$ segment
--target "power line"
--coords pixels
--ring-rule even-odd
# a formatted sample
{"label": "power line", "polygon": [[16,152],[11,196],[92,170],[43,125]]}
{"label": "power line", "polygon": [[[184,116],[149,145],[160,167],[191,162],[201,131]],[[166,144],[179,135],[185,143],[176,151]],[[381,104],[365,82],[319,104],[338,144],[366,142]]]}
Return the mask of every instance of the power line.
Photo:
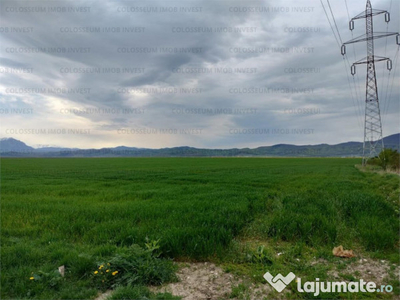
{"label": "power line", "polygon": [[350,16],[347,3],[347,0],[344,0],[345,2],[347,13],[349,21],[351,19]]}
{"label": "power line", "polygon": [[[326,10],[322,0],[320,0],[320,2],[322,6],[331,29],[339,48],[341,47],[339,43],[339,41],[336,35],[333,27]],[[355,107],[357,116],[357,119],[360,118],[359,113],[358,109],[357,111],[357,106],[355,102],[351,86],[348,73],[347,73],[348,71],[346,72],[350,90],[353,103],[354,107]],[[347,70],[345,61],[343,59],[344,66],[346,70]],[[362,127],[362,120],[361,123],[360,127]],[[358,122],[360,122],[359,119]],[[332,14],[332,9],[331,12]]]}
{"label": "power line", "polygon": [[[385,67],[383,64],[382,69],[382,80],[381,89],[382,87],[382,90],[385,85]],[[387,88],[384,92],[384,99],[385,99],[383,103],[384,107],[386,105],[386,101],[388,94],[388,90]],[[385,41],[385,55],[384,55],[386,58],[387,48],[387,42],[388,38],[386,36]],[[387,21],[386,26],[386,35],[388,32],[388,28],[389,24]],[[390,77],[390,71],[389,69],[388,81],[388,85],[389,85]],[[390,9],[389,10],[390,12]]]}
{"label": "power line", "polygon": [[[362,126],[362,109],[360,106],[360,102],[358,97],[357,86],[353,76],[353,82],[356,96],[355,100],[351,90],[352,99],[353,100],[353,104],[356,110],[357,118],[360,119],[359,122],[361,121],[360,128],[361,130]],[[329,0],[327,0],[328,5],[335,25],[335,27],[341,43],[343,44],[341,37],[340,32],[337,25],[333,11],[330,4]],[[343,55],[346,60],[349,68],[350,70],[350,63],[347,55]],[[349,19],[350,19],[347,3],[347,1],[345,0],[346,8]],[[355,48],[353,44],[354,55],[356,58],[355,52]],[[348,72],[346,72],[348,78]],[[350,84],[350,89],[351,89],[351,85]],[[349,77],[348,80],[349,82]]]}
{"label": "power line", "polygon": [[[343,58],[344,59],[343,61],[346,72],[348,82],[352,100],[355,111],[356,111],[357,121],[360,127],[361,130],[362,126],[362,112],[358,98],[357,87],[353,77],[353,80],[354,88],[356,96],[353,95],[352,85],[351,85],[349,77],[348,70],[346,67],[346,64],[345,59],[347,62],[347,64],[350,70],[350,63],[346,54]],[[338,37],[339,37],[341,43],[343,42],[342,41],[340,33],[335,20],[334,14],[330,5],[329,0],[327,0],[328,5],[331,13],[332,18],[334,22]],[[324,10],[326,16],[336,40],[338,43],[338,40],[335,33],[332,25],[328,16],[325,8],[321,0],[321,4]],[[347,4],[346,2],[346,6],[347,8]]]}
{"label": "power line", "polygon": [[356,111],[357,118],[357,122],[360,127],[360,130],[362,127],[362,119],[360,115],[360,111],[357,108],[356,99],[354,99],[353,92],[351,85],[350,78],[349,80],[348,67],[347,69],[344,57],[343,60],[344,66],[346,71],[347,79],[349,86],[350,91],[353,104],[354,107]]}
{"label": "power line", "polygon": [[332,25],[330,21],[324,5],[322,1],[323,0],[320,0],[320,2],[322,6],[325,13],[326,17],[328,21],[333,34],[335,38],[339,48],[341,47],[341,46],[337,37],[335,33]]}
{"label": "power line", "polygon": [[[392,94],[392,89],[393,89],[396,72],[397,62],[399,55],[400,45],[397,49],[397,51],[394,58],[394,67],[393,72],[392,82],[389,89],[389,87],[388,87],[389,91],[388,99],[387,100],[387,104],[385,100],[385,108],[384,114],[387,114],[388,111],[390,106],[390,102]],[[388,80],[388,86],[389,86],[390,77]],[[385,121],[384,119],[384,122],[386,125]],[[390,76],[390,73],[389,74]]]}
{"label": "power line", "polygon": [[[355,90],[357,103],[357,107],[359,111],[359,115],[362,120],[362,109],[363,111],[362,103],[361,99],[358,96],[358,89],[360,93],[360,95],[362,94],[361,89],[360,78],[357,72],[356,75],[355,76],[353,74],[353,82]],[[351,20],[348,7],[347,0],[344,0],[349,21],[350,22]],[[355,44],[352,45],[354,57],[354,61],[357,61],[357,57],[355,48]],[[351,31],[352,39],[354,39],[354,34],[352,29]],[[350,68],[350,64],[348,60],[348,58],[347,60]],[[357,78],[357,84],[355,78],[355,77],[356,76]],[[347,54],[346,57],[347,58]]]}
{"label": "power line", "polygon": [[[390,80],[391,70],[389,70],[387,81],[387,86],[386,86],[384,99],[383,106],[383,116],[386,116],[387,108],[388,110],[390,98],[388,98],[389,92],[389,88]],[[385,72],[385,67],[383,64],[382,75],[383,78],[382,83],[382,89],[385,85],[384,86]],[[387,48],[387,38],[385,38],[385,56],[386,58]],[[387,21],[386,26],[386,33],[388,32],[388,28],[389,24]],[[395,67],[396,69],[396,64],[397,52],[394,59],[395,63]],[[392,4],[392,0],[390,2],[389,11],[391,10]],[[385,124],[385,120],[383,117],[383,124]]]}
{"label": "power line", "polygon": [[333,19],[338,35],[340,40],[341,44],[343,44],[340,34],[340,33],[337,26],[334,15],[331,8],[329,0],[327,0],[328,5]]}

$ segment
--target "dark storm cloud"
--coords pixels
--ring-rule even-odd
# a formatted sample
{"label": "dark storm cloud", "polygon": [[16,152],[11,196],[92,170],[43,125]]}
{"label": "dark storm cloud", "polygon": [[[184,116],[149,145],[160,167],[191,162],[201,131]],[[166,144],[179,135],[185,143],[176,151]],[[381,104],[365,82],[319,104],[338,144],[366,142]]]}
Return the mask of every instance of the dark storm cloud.
{"label": "dark storm cloud", "polygon": [[[1,8],[1,47],[0,60],[2,89],[1,96],[1,107],[35,107],[35,112],[22,122],[5,119],[12,126],[31,126],[35,124],[92,127],[97,133],[79,142],[90,145],[107,141],[107,145],[126,144],[130,146],[153,147],[188,145],[203,147],[241,147],[271,144],[280,142],[305,144],[361,140],[364,78],[365,74],[362,66],[357,69],[356,89],[348,72],[349,64],[365,54],[365,44],[348,47],[348,60],[343,60],[319,1],[151,1],[75,1],[3,1]],[[202,128],[202,134],[191,136],[132,136],[126,137],[114,134],[120,128],[171,128],[171,126],[183,129]],[[395,133],[398,114],[398,103],[392,99],[399,98],[398,75],[392,74],[396,79],[390,99],[381,95],[387,126],[386,134]],[[230,129],[263,128],[288,129],[314,129],[312,134],[231,134]],[[348,25],[348,16],[344,3],[331,2],[343,42],[352,38]],[[393,58],[397,47],[392,39],[376,41],[376,52]],[[350,16],[358,14],[365,6],[364,0],[348,3]],[[388,29],[398,28],[398,2],[392,2],[392,21]],[[6,92],[10,89],[30,88],[47,89],[46,92],[24,93]],[[375,8],[389,9],[391,1],[372,1]],[[387,31],[382,18],[375,22],[376,30]],[[357,21],[354,36],[362,35],[363,22]],[[56,137],[56,141],[65,146],[73,146],[75,136],[67,142]],[[387,81],[378,79],[379,89],[384,92]],[[48,92],[67,88],[75,92]],[[313,109],[315,113],[292,113],[296,110],[302,112]],[[43,9],[35,12],[23,12],[29,8]],[[252,114],[245,113],[245,109],[257,109]],[[28,142],[36,137],[19,137]],[[355,103],[350,93],[359,95]],[[377,76],[384,74],[380,65]],[[334,133],[339,131],[346,133],[339,136]],[[73,8],[72,12],[59,11]],[[23,72],[30,67],[33,72]],[[334,136],[327,142],[326,136]],[[83,89],[90,92],[76,92]],[[355,49],[357,57],[352,56]]]}

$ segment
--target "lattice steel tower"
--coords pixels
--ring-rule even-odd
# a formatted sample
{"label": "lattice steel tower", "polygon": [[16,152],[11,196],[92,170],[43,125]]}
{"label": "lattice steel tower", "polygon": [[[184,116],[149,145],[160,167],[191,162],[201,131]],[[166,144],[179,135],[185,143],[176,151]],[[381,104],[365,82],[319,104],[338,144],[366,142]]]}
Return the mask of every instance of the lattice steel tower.
{"label": "lattice steel tower", "polygon": [[346,45],[348,44],[366,41],[367,47],[367,57],[364,58],[354,63],[351,67],[351,74],[354,76],[357,64],[367,64],[366,85],[365,112],[364,132],[363,155],[363,164],[364,166],[369,158],[377,156],[384,148],[382,132],[382,126],[379,103],[377,83],[375,66],[375,62],[386,61],[388,70],[391,70],[392,66],[392,62],[389,58],[377,56],[374,55],[374,39],[381,38],[393,35],[396,35],[396,43],[400,44],[398,33],[391,32],[391,33],[374,32],[373,27],[373,16],[385,13],[385,20],[388,24],[390,20],[390,15],[388,11],[373,9],[369,0],[367,0],[365,11],[359,14],[350,20],[349,25],[350,30],[354,30],[354,20],[365,18],[366,20],[366,34],[351,40],[347,42],[343,43],[341,51],[342,55],[346,54]]}

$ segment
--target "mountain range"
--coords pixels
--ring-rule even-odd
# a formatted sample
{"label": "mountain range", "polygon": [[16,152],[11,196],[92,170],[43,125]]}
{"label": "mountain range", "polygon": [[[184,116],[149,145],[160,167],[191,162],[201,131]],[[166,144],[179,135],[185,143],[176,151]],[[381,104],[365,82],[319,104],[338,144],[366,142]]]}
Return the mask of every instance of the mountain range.
{"label": "mountain range", "polygon": [[[208,149],[196,148],[184,146],[179,147],[155,149],[120,146],[112,148],[90,149],[48,147],[40,148],[33,148],[20,141],[13,138],[4,138],[0,140],[0,152],[2,157],[211,157],[215,156],[234,157],[259,156],[296,157],[357,157],[362,155],[363,142],[349,142],[332,145],[327,144],[307,145],[278,144],[271,146],[264,146],[256,148]],[[385,147],[400,151],[400,133],[388,136],[383,139]]]}

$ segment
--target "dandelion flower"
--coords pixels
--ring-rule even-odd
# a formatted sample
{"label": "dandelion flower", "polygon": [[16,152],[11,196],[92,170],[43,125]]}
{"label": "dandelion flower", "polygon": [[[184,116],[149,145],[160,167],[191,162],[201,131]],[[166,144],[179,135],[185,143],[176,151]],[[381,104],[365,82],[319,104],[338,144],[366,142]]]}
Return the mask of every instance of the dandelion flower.
{"label": "dandelion flower", "polygon": [[112,275],[115,276],[118,272],[119,271],[116,271],[112,272]]}
{"label": "dandelion flower", "polygon": [[107,273],[111,270],[107,269],[106,272]]}
{"label": "dandelion flower", "polygon": [[98,268],[101,270],[104,266],[105,265],[102,265]]}
{"label": "dandelion flower", "polygon": [[34,280],[34,277],[31,277],[28,279],[33,280]]}
{"label": "dandelion flower", "polygon": [[98,271],[95,271],[94,274],[98,274]]}

